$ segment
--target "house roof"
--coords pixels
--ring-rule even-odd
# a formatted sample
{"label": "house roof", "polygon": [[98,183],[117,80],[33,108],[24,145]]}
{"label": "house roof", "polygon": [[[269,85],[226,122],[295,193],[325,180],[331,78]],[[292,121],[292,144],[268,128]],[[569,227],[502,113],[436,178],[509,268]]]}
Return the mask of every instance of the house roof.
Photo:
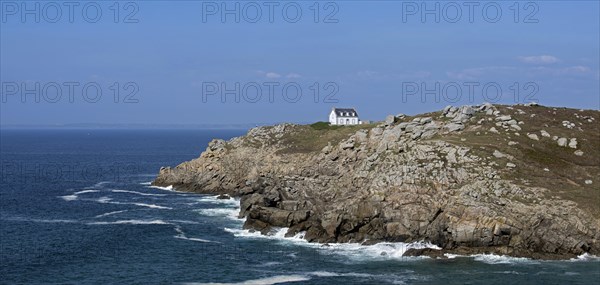
{"label": "house roof", "polygon": [[358,114],[355,109],[351,108],[333,108],[333,110],[338,117],[358,117]]}

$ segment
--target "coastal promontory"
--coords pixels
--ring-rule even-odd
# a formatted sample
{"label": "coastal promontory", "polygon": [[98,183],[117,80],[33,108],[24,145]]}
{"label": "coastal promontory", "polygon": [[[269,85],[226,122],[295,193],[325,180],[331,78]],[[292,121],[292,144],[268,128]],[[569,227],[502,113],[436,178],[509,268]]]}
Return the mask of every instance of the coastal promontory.
{"label": "coastal promontory", "polygon": [[239,197],[241,206],[239,216],[247,218],[243,227],[266,234],[277,228],[288,228],[288,236],[303,232],[309,242],[332,243],[356,242],[361,243],[426,241],[438,246],[442,250],[410,250],[405,254],[439,256],[444,253],[467,254],[487,253],[541,259],[567,259],[586,253],[600,255],[600,111],[547,107],[534,104],[508,106],[485,104],[473,106],[448,106],[444,110],[413,116],[400,114],[388,116],[384,122],[351,126],[331,126],[325,122],[308,125],[283,124],[252,129],[244,136],[228,140],[213,140],[199,158],[181,164],[173,168],[163,167],[153,184],[159,186],[174,186],[177,190]]}

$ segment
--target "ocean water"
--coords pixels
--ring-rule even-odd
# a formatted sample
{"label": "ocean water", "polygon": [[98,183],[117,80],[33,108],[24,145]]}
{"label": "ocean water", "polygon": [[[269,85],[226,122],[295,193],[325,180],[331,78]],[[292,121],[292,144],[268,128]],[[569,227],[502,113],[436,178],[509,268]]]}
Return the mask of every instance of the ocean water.
{"label": "ocean water", "polygon": [[600,277],[600,261],[594,257],[585,256],[569,261],[540,261],[491,255],[453,256],[449,259],[405,258],[400,256],[409,247],[432,246],[427,244],[386,243],[370,246],[351,244],[318,245],[304,242],[301,237],[283,238],[285,229],[275,231],[268,237],[242,230],[243,220],[237,219],[238,200],[218,200],[212,196],[176,192],[169,188],[156,188],[149,185],[162,165],[172,166],[197,157],[212,138],[229,138],[244,134],[243,130],[127,130],[2,130],[0,134],[0,283],[7,284],[309,284],[598,284]]}

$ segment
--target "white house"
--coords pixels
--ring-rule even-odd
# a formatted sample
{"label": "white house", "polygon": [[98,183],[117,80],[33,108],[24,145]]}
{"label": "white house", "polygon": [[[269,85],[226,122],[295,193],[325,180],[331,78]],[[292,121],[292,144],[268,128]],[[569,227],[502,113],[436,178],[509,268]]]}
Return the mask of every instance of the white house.
{"label": "white house", "polygon": [[356,125],[362,123],[359,119],[358,114],[355,109],[351,108],[332,108],[329,117],[329,121],[331,125]]}

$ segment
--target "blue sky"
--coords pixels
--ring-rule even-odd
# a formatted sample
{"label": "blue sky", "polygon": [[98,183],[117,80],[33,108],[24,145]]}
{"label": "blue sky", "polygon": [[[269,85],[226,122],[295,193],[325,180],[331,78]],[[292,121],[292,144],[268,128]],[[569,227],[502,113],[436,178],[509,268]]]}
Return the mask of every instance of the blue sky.
{"label": "blue sky", "polygon": [[[272,24],[267,14],[270,4],[264,2],[158,1],[119,3],[118,8],[110,2],[91,2],[85,19],[83,8],[87,1],[73,8],[71,24],[68,7],[57,1],[63,15],[57,17],[57,6],[45,6],[48,2],[28,1],[25,8],[33,9],[38,2],[40,22],[36,23],[35,15],[23,13],[21,2],[2,1],[2,18],[0,24],[0,72],[3,97],[0,106],[1,125],[26,125],[88,123],[111,124],[212,124],[302,122],[325,120],[331,107],[355,107],[363,119],[378,120],[389,114],[403,113],[412,114],[440,109],[446,105],[478,104],[488,99],[507,104],[522,103],[534,99],[545,105],[600,109],[600,9],[598,1],[549,1],[527,2],[476,2],[471,20],[464,2],[361,1],[333,2],[292,2],[287,7],[287,19],[283,15],[284,1],[274,6]],[[222,3],[231,10],[239,3],[240,22],[229,15],[222,21]],[[437,3],[439,10],[422,16],[422,8],[434,9]],[[256,23],[252,23],[257,5],[262,11]],[[97,7],[103,13],[94,24],[94,11]],[[294,24],[295,8],[303,12]],[[262,89],[261,97],[256,100],[256,85]],[[56,100],[56,85],[60,86],[61,97]],[[95,87],[102,91],[102,97],[95,97]],[[273,86],[273,97],[269,98],[269,85]],[[87,100],[83,96],[83,86],[87,86]],[[318,5],[319,15],[315,23],[315,9]],[[69,98],[69,83],[75,93]],[[115,89],[121,90],[115,103]],[[316,103],[314,94],[316,89],[320,90]],[[303,96],[297,97],[296,89],[301,90]],[[35,92],[42,98],[36,103]],[[499,7],[502,15],[494,13]],[[222,87],[235,91],[224,92]],[[118,9],[117,24],[114,17]],[[515,23],[515,10],[519,12]],[[219,90],[206,88],[218,86]]]}

